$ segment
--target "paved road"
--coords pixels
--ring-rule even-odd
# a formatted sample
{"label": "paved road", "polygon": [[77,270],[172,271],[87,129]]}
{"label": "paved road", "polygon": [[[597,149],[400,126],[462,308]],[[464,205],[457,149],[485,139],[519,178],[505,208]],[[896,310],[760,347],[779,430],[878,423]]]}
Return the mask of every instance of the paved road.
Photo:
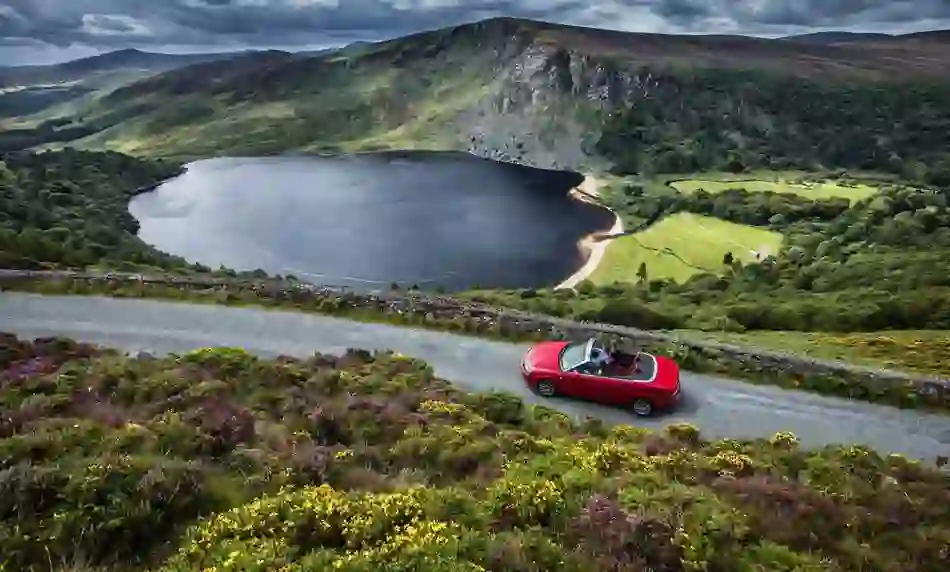
{"label": "paved road", "polygon": [[658,427],[678,420],[696,424],[707,437],[766,437],[778,431],[793,431],[807,447],[834,443],[862,443],[884,452],[898,452],[931,462],[937,455],[950,455],[950,417],[920,413],[763,386],[718,377],[683,372],[684,401],[675,413],[645,420],[619,410],[586,403],[543,399],[529,392],[519,375],[519,362],[527,346],[386,325],[362,323],[310,314],[139,300],[2,293],[0,297],[0,330],[26,337],[61,335],[84,341],[127,350],[157,353],[180,352],[207,346],[237,346],[264,356],[287,355],[308,356],[314,352],[339,353],[350,347],[390,349],[429,361],[439,376],[473,390],[503,389],[532,402],[543,402],[574,416],[597,416],[610,423],[619,422]]}

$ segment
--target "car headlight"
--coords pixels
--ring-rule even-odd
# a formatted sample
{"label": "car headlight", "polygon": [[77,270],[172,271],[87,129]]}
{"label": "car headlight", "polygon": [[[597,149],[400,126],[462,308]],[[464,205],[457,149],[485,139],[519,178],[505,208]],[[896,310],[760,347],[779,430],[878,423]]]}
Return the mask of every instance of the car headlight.
{"label": "car headlight", "polygon": [[531,373],[533,370],[533,365],[526,357],[522,362],[522,368],[525,373]]}

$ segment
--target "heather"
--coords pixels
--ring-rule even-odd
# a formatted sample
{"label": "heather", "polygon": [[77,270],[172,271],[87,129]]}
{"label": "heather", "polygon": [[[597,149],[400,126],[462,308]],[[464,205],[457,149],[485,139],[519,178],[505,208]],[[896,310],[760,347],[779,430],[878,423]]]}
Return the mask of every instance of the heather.
{"label": "heather", "polygon": [[0,549],[7,570],[145,570],[175,572],[207,570],[486,571],[946,571],[950,544],[950,478],[907,458],[847,446],[805,451],[789,433],[755,441],[705,440],[695,427],[674,424],[659,434],[590,420],[575,422],[551,409],[527,405],[505,394],[470,394],[450,386],[421,361],[395,354],[349,350],[344,356],[262,359],[235,349],[207,349],[166,357],[125,355],[61,339],[21,340],[8,334],[0,338]]}

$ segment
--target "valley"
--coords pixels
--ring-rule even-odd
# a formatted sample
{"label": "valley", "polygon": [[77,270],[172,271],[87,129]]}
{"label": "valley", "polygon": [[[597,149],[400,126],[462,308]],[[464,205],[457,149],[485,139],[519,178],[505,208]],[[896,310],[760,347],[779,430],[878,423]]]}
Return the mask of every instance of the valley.
{"label": "valley", "polygon": [[[500,572],[761,572],[943,572],[950,540],[950,140],[950,51],[946,31],[902,35],[822,32],[772,39],[747,36],[628,33],[501,17],[337,48],[170,55],[127,49],[58,65],[0,68],[0,571],[101,572],[285,571]],[[594,337],[619,347],[671,357],[679,366],[683,397],[673,413],[637,419],[628,410],[535,395],[518,373],[530,342]],[[238,2],[201,6],[225,14]]]}
{"label": "valley", "polygon": [[[948,165],[942,127],[950,120],[950,86],[941,80],[942,36],[870,37],[824,43],[736,37],[686,37],[620,33],[505,18],[499,18],[311,55],[264,50],[187,62],[122,87],[56,121],[64,126],[46,129],[61,141],[34,148],[63,147],[118,151],[177,162],[204,157],[426,149],[463,151],[505,161],[579,171],[605,181],[599,200],[620,216],[625,235],[607,240],[601,261],[577,291],[526,297],[524,288],[486,294],[495,303],[605,321],[646,320],[648,326],[716,331],[942,329],[949,326],[944,311],[922,312],[922,308],[944,308],[950,288],[940,262],[947,253],[945,185]],[[56,230],[44,222],[31,224],[48,238]],[[72,139],[61,131],[72,129],[82,136]],[[98,252],[86,264],[104,261]]]}
{"label": "valley", "polygon": [[[651,327],[738,331],[940,329],[950,327],[943,311],[921,313],[922,308],[944,308],[950,287],[940,264],[947,252],[944,183],[947,163],[940,137],[950,113],[950,87],[940,80],[941,37],[855,38],[832,45],[740,38],[659,36],[619,33],[501,18],[313,55],[263,51],[170,64],[56,120],[64,126],[47,128],[55,136],[70,128],[89,135],[39,146],[108,149],[176,162],[211,156],[354,152],[406,149],[458,150],[503,160],[590,173],[603,183],[597,200],[620,216],[625,234],[602,243],[600,260],[574,294],[563,292],[524,298],[525,288],[484,294],[495,303],[611,322],[630,320]],[[94,248],[69,263],[116,265]],[[50,223],[32,223],[42,237],[54,237]],[[197,261],[189,260],[151,267],[182,270]],[[377,288],[399,280],[373,275]],[[141,54],[126,53],[111,60],[141,59]],[[86,62],[98,75],[107,63]]]}

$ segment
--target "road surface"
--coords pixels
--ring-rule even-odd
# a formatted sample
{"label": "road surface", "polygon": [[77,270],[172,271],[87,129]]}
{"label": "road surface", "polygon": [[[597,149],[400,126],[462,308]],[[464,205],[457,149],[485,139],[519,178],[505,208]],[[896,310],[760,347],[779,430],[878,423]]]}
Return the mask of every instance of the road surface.
{"label": "road surface", "polygon": [[596,416],[610,423],[628,423],[659,428],[673,422],[687,422],[698,426],[706,438],[765,438],[781,430],[795,433],[805,446],[814,447],[832,443],[864,444],[884,453],[897,452],[932,463],[936,456],[950,456],[950,417],[868,404],[688,372],[682,372],[683,401],[676,412],[649,419],[638,418],[624,411],[582,402],[543,399],[529,391],[520,377],[519,363],[527,346],[391,325],[362,323],[312,314],[143,300],[2,293],[0,297],[0,330],[31,338],[57,335],[130,351],[145,351],[158,354],[211,346],[240,346],[261,356],[291,355],[306,357],[314,352],[339,353],[349,348],[389,349],[428,361],[439,376],[471,390],[505,390],[534,403],[544,403],[576,417]]}

